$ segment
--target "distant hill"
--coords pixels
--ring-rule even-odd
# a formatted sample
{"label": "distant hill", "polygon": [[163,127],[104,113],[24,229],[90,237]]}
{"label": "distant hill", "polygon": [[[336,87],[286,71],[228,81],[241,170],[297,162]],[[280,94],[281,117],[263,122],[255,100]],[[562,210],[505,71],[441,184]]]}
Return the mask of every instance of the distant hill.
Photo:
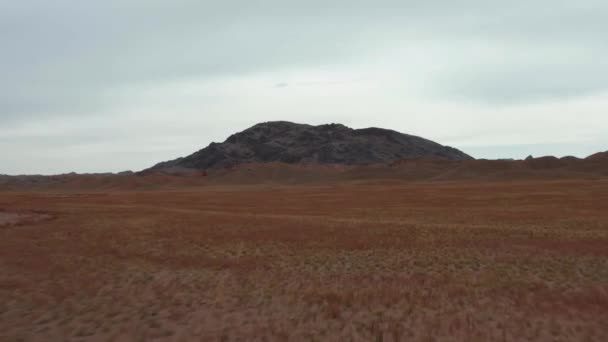
{"label": "distant hill", "polygon": [[125,172],[118,174],[67,174],[51,176],[32,175],[28,176],[12,176],[0,175],[0,191],[50,191],[49,196],[55,191],[68,191],[76,194],[86,191],[94,192],[136,190],[181,189],[213,185],[291,184],[295,185],[312,184],[358,184],[384,182],[438,181],[517,181],[522,180],[546,181],[569,180],[608,180],[608,152],[602,152],[586,158],[566,157],[558,158],[550,156],[536,158],[530,157],[525,160],[451,160],[439,158],[425,158],[403,159],[386,164],[358,165],[268,162],[260,163],[248,163],[228,168],[218,168],[205,170],[170,168],[137,173]]}
{"label": "distant hill", "polygon": [[604,160],[608,160],[608,151],[604,151],[606,152],[600,152],[592,155],[586,158],[588,160],[594,160],[599,161]]}
{"label": "distant hill", "polygon": [[146,171],[190,169],[204,170],[231,167],[243,164],[278,162],[290,164],[331,164],[354,165],[386,164],[402,159],[429,158],[447,160],[472,160],[472,157],[455,148],[444,146],[430,140],[385,129],[377,128],[353,129],[340,124],[331,124],[315,126],[282,121],[261,123],[231,136],[224,143],[213,143],[204,149],[185,157],[157,164]]}

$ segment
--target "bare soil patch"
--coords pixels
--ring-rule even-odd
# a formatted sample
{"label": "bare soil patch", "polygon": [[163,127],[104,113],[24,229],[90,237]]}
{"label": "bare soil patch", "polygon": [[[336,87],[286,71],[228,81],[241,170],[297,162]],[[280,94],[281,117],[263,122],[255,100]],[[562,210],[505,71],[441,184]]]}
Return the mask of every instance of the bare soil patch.
{"label": "bare soil patch", "polygon": [[52,215],[47,213],[33,212],[14,212],[0,211],[0,227],[5,227],[26,225],[52,219]]}

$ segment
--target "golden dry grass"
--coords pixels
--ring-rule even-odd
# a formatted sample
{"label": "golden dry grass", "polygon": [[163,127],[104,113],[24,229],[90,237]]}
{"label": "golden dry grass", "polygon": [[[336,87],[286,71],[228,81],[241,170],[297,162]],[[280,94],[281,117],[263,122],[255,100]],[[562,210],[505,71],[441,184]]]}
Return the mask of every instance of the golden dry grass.
{"label": "golden dry grass", "polygon": [[0,227],[0,341],[91,340],[97,341],[202,340],[471,341],[509,341],[532,340],[563,341],[608,341],[608,181],[604,181],[418,183],[381,185],[292,186],[222,186],[170,191],[86,193],[0,193],[0,206],[4,213],[45,212],[54,219]]}

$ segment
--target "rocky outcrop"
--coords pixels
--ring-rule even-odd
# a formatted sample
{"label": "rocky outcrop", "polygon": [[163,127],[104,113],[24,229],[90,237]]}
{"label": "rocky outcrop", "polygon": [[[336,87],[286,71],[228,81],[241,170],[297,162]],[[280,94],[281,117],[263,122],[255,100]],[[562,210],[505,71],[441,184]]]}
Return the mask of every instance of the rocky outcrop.
{"label": "rocky outcrop", "polygon": [[149,170],[185,169],[204,169],[225,168],[247,163],[281,162],[291,164],[297,163],[362,165],[390,163],[401,159],[424,158],[433,158],[449,160],[468,160],[472,157],[456,149],[419,137],[400,133],[392,130],[377,128],[353,129],[340,124],[331,124],[315,126],[282,121],[261,123],[231,136],[224,143],[212,143],[207,147],[189,156],[157,164]]}

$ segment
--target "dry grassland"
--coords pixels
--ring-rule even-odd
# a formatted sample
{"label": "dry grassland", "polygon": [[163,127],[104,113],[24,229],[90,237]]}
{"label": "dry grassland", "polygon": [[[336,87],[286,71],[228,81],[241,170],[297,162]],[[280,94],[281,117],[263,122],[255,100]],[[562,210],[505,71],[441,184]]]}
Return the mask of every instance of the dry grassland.
{"label": "dry grassland", "polygon": [[[534,340],[559,341],[608,341],[608,181],[558,181],[505,183],[495,182],[427,183],[318,186],[222,186],[160,191],[89,193],[0,192],[0,341],[148,341],[153,339],[176,341],[253,340],[300,341],[511,341]],[[19,223],[19,217],[40,218]]]}

